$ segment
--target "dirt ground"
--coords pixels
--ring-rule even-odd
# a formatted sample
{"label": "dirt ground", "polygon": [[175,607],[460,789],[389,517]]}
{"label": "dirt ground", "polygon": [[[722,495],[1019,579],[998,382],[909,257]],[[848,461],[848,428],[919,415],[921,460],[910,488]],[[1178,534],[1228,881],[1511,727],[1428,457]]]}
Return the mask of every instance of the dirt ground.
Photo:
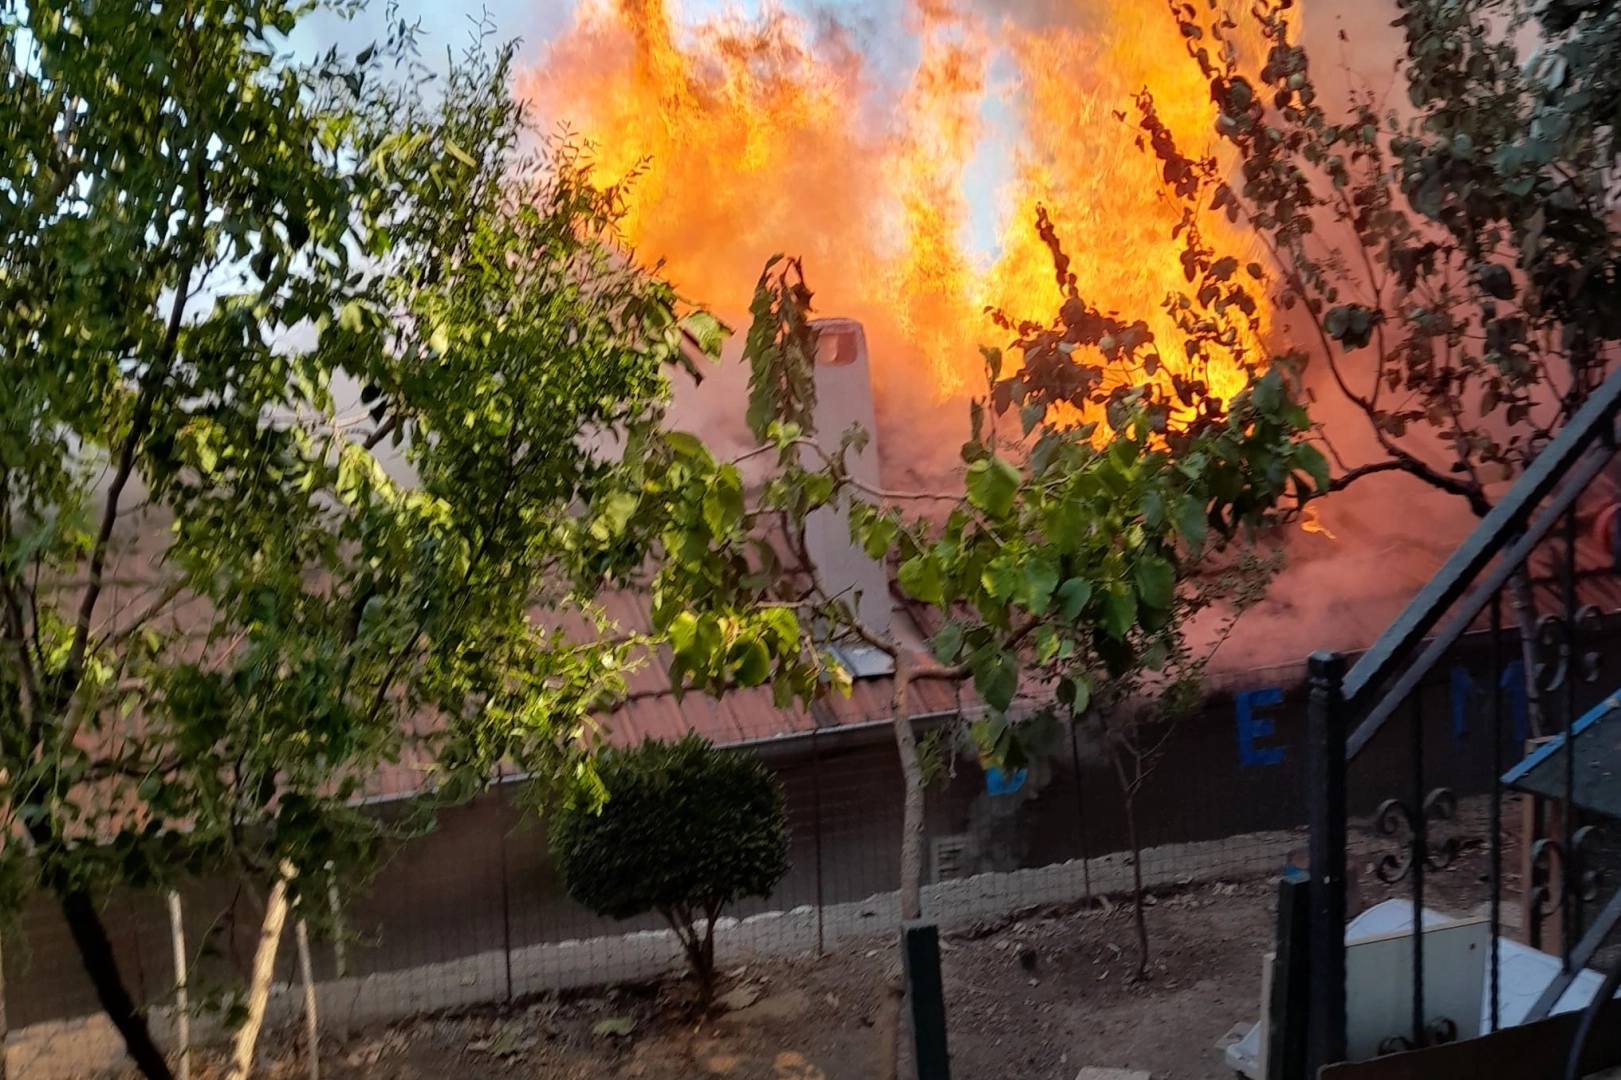
{"label": "dirt ground", "polygon": [[[1116,903],[1033,912],[944,935],[942,952],[953,1074],[976,1080],[1072,1080],[1083,1065],[1145,1069],[1157,1080],[1212,1080],[1230,1077],[1217,1046],[1225,1032],[1257,1016],[1261,963],[1273,926],[1274,886],[1267,881],[1203,885],[1153,898],[1148,914],[1153,959],[1147,979],[1134,980],[1135,957],[1130,908]],[[750,965],[725,974],[720,1007],[708,1019],[695,1016],[687,981],[539,999],[514,1006],[428,1017],[323,1040],[322,1080],[438,1080],[445,1077],[566,1080],[673,1080],[707,1076],[739,1080],[865,1080],[883,1075],[888,990],[900,970],[894,942],[874,940],[865,946],[844,942],[837,954]],[[269,1075],[284,1080],[307,1075],[303,1054],[290,1033],[268,1034]]]}
{"label": "dirt ground", "polygon": [[[1149,898],[1150,965],[1146,978],[1137,979],[1130,905],[1117,900],[1030,911],[953,930],[941,937],[952,1073],[973,1080],[1072,1080],[1083,1066],[1147,1070],[1155,1080],[1229,1080],[1220,1045],[1258,1018],[1262,958],[1275,931],[1275,878],[1187,886]],[[887,1075],[886,1049],[895,1046],[891,987],[899,986],[899,960],[893,939],[841,943],[830,955],[767,960],[724,972],[716,1008],[700,1016],[689,980],[675,977],[649,985],[545,996],[523,1002],[411,1019],[349,1033],[323,1031],[322,1080],[676,1080],[711,1077],[733,1080],[866,1080]],[[1462,845],[1451,865],[1426,875],[1425,906],[1462,916],[1478,909],[1488,894],[1487,849],[1476,839]],[[1409,896],[1410,882],[1382,883],[1376,862],[1400,844],[1362,829],[1350,838],[1351,914],[1384,899]],[[300,1080],[309,1074],[297,1031],[267,1032],[260,1046],[272,1080]],[[1505,894],[1518,891],[1518,851],[1511,844],[1504,856]],[[1455,832],[1474,838],[1479,807],[1466,806]],[[202,1059],[192,1069],[193,1080],[214,1080],[218,1063]]]}

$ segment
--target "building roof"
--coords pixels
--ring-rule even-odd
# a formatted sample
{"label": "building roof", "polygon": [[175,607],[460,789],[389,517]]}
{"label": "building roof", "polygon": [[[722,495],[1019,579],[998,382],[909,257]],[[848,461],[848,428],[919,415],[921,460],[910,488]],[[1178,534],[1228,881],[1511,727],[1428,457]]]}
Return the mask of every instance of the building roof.
{"label": "building roof", "polygon": [[[849,698],[831,693],[810,710],[797,703],[778,709],[768,686],[733,690],[717,700],[696,691],[678,698],[671,687],[669,650],[662,649],[629,678],[629,699],[616,710],[600,718],[613,745],[631,745],[646,738],[672,739],[692,730],[721,746],[807,734],[816,730],[891,720],[893,680],[888,674],[855,678]],[[957,690],[942,680],[917,680],[909,686],[909,710],[916,717],[957,711]],[[650,632],[650,604],[643,594],[616,591],[600,601],[606,613],[625,631]],[[910,626],[908,613],[897,608],[893,618]],[[918,663],[934,663],[919,654]]]}
{"label": "building roof", "polygon": [[[609,746],[632,746],[646,739],[675,740],[692,731],[719,746],[747,745],[757,748],[810,736],[886,724],[892,720],[894,681],[889,673],[854,677],[849,697],[831,692],[808,708],[797,702],[778,708],[769,686],[735,689],[718,698],[694,690],[678,696],[671,686],[671,652],[663,647],[627,677],[627,699],[613,711],[597,717]],[[984,707],[970,687],[942,679],[916,679],[909,686],[908,712],[916,719],[978,714]],[[387,801],[413,797],[431,784],[429,761],[408,757],[379,771],[365,786],[365,801]],[[644,593],[617,590],[597,598],[604,614],[625,632],[651,632],[650,601]],[[922,667],[935,665],[921,648],[921,637],[907,610],[894,610],[894,633]],[[577,635],[588,632],[583,619],[566,628]]]}

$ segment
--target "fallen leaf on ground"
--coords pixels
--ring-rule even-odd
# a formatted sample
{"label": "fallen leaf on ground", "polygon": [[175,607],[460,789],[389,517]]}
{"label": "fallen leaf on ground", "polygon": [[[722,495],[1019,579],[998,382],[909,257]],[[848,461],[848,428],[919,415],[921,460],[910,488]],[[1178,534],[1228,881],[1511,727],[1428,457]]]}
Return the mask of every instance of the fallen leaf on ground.
{"label": "fallen leaf on ground", "polygon": [[747,1007],[759,999],[761,991],[759,985],[749,984],[737,987],[718,998],[716,1003],[729,1011],[736,1011]]}

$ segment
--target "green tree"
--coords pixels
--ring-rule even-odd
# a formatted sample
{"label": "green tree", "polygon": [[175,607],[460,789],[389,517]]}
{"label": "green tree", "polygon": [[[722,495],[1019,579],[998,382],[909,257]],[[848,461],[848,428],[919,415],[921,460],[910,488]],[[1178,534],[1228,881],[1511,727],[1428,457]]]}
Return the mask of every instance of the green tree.
{"label": "green tree", "polygon": [[741,898],[767,897],[787,870],[788,838],[784,794],[776,778],[753,755],[718,749],[694,733],[672,744],[648,740],[635,748],[603,752],[597,765],[603,797],[570,800],[551,820],[550,850],[571,897],[594,913],[618,920],[657,911],[675,932],[698,984],[701,1004],[707,1006],[714,990],[714,926],[722,912]]}
{"label": "green tree", "polygon": [[170,1074],[117,967],[96,900],[114,885],[166,884],[182,872],[230,868],[254,880],[321,881],[320,867],[364,865],[379,827],[349,804],[380,765],[403,758],[434,763],[446,791],[464,790],[504,757],[542,774],[590,778],[585,719],[602,695],[619,690],[627,642],[569,642],[530,617],[537,605],[586,604],[598,583],[637,556],[581,528],[577,507],[618,486],[618,465],[588,440],[593,431],[634,438],[658,422],[666,373],[690,337],[713,349],[717,324],[679,316],[672,291],[609,250],[617,195],[592,189],[566,146],[544,160],[522,149],[532,133],[507,88],[511,51],[474,47],[426,97],[406,26],[377,48],[302,65],[281,50],[308,4],[278,0],[111,1],[103,4],[0,4],[0,481],[0,795],[9,842],[0,846],[4,909],[39,887],[58,901],[101,1002],[148,1078]]}
{"label": "green tree", "polygon": [[[988,740],[994,758],[1017,743],[1001,735],[1020,718],[1020,703],[1053,701],[1106,731],[1126,795],[1134,795],[1164,740],[1148,733],[1185,708],[1200,668],[1186,637],[1189,620],[1224,592],[1231,600],[1243,561],[1232,557],[1223,573],[1201,577],[1203,562],[1273,518],[1285,499],[1311,494],[1325,479],[1326,461],[1305,438],[1310,424],[1283,369],[1256,363],[1257,375],[1233,400],[1178,409],[1144,364],[1154,339],[1146,330],[1106,335],[1101,316],[1079,298],[1055,235],[1051,243],[1061,312],[1053,321],[1014,323],[1023,373],[1004,372],[1001,352],[987,350],[988,397],[974,402],[963,484],[934,515],[916,513],[916,494],[881,491],[853,478],[846,462],[866,432],[820,433],[813,428],[815,332],[808,315],[811,296],[798,261],[773,260],[760,279],[746,353],[754,388],[748,420],[772,469],[762,484],[747,491],[737,462],[719,462],[689,435],[669,436],[650,461],[639,498],[653,511],[655,491],[671,516],[645,515],[642,526],[657,533],[654,623],[672,644],[676,685],[712,694],[770,682],[780,702],[848,689],[850,678],[827,648],[838,643],[864,643],[885,652],[895,664],[893,714],[905,786],[900,906],[904,919],[921,916],[924,773],[911,717],[910,688],[919,678],[970,682],[1002,729]],[[893,562],[902,591],[939,616],[930,659],[856,617],[854,598],[831,590],[809,554],[805,529],[809,514],[830,505],[850,514],[852,538],[872,557]],[[994,422],[1018,404],[1019,433],[998,436]],[[1099,421],[1079,425],[1058,403],[1101,413]],[[1198,348],[1237,348],[1237,338],[1218,333]],[[1238,304],[1225,304],[1215,319],[1241,318]],[[1214,310],[1215,297],[1189,303]]]}
{"label": "green tree", "polygon": [[[1235,175],[1156,138],[1152,149],[1181,180],[1187,222],[1217,211],[1253,227],[1277,267],[1275,302],[1298,317],[1305,334],[1294,355],[1328,370],[1326,388],[1366,422],[1380,450],[1364,463],[1336,458],[1337,473],[1321,494],[1336,492],[1370,474],[1398,471],[1465,501],[1478,516],[1488,512],[1501,485],[1518,475],[1603,378],[1621,334],[1621,293],[1616,289],[1621,237],[1614,213],[1620,22],[1614,2],[1525,4],[1518,0],[1401,0],[1407,109],[1390,109],[1367,91],[1333,103],[1319,95],[1306,52],[1292,37],[1290,0],[1269,0],[1250,9],[1268,47],[1258,71],[1246,69],[1227,43],[1237,23],[1173,5],[1192,59],[1210,82],[1216,130],[1240,156]],[[1534,670],[1537,612],[1524,571],[1514,579],[1514,606],[1528,670]],[[1535,685],[1528,687],[1534,729],[1543,731]],[[1152,132],[1152,98],[1144,94],[1140,122]]]}

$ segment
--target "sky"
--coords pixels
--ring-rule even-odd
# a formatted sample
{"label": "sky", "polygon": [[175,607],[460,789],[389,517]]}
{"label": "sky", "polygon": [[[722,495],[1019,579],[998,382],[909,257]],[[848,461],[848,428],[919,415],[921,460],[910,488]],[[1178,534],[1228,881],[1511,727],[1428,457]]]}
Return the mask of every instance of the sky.
{"label": "sky", "polygon": [[[352,53],[385,36],[392,8],[393,18],[420,23],[419,45],[424,63],[442,69],[447,50],[461,52],[480,23],[487,18],[498,41],[521,39],[520,65],[533,65],[544,59],[546,42],[572,23],[577,0],[393,0],[369,0],[367,7],[351,19],[322,8],[302,22],[291,39],[294,51],[309,58],[334,46]],[[1003,128],[1002,105],[994,93],[987,96],[982,116],[987,134],[980,153],[967,167],[963,180],[971,211],[961,238],[966,248],[985,261],[994,258],[1002,223],[994,195],[1007,179],[1008,148],[999,144],[994,133]],[[880,26],[899,27],[905,0],[775,0],[782,7],[853,17],[870,16]],[[689,24],[729,9],[755,14],[774,0],[670,0],[681,21]],[[994,67],[989,75],[994,83],[999,76]]]}
{"label": "sky", "polygon": [[[522,38],[526,57],[537,57],[544,42],[571,22],[575,0],[396,0],[398,17],[411,21],[420,19],[425,38],[441,51],[446,44],[458,47],[465,43],[468,30],[487,14],[501,39]],[[370,0],[368,8],[351,21],[324,10],[311,17],[294,36],[295,47],[310,54],[335,45],[355,49],[381,37],[389,6],[384,0]],[[675,5],[685,18],[700,18],[734,8],[750,13],[760,11],[762,0],[678,0]],[[899,5],[897,0],[818,0],[816,8],[834,13],[878,9],[891,12]],[[790,1],[788,7],[802,7]]]}

